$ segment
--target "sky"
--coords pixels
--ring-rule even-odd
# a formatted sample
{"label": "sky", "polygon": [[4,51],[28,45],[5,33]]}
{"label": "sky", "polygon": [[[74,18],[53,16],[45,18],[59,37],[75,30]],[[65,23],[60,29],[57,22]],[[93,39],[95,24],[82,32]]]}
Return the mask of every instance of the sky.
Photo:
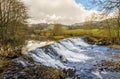
{"label": "sky", "polygon": [[97,14],[99,14],[99,11],[91,9],[91,10],[86,9],[86,6],[87,8],[89,3],[88,0],[23,0],[23,1],[27,8],[29,17],[31,17],[28,20],[28,22],[32,24],[43,23],[57,23],[69,25],[71,24],[85,22],[88,17],[94,13]]}
{"label": "sky", "polygon": [[89,0],[75,0],[78,5],[79,3],[83,5],[85,7],[89,7],[87,6],[91,3],[90,2]]}

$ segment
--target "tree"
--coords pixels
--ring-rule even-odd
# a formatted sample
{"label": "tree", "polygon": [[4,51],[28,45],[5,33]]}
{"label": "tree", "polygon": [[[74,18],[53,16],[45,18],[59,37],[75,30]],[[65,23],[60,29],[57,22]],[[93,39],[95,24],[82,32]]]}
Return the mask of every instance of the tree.
{"label": "tree", "polygon": [[[120,0],[90,0],[92,4],[93,6],[93,4],[97,5],[99,8],[99,10],[107,11],[108,12],[112,12],[116,10],[120,10]],[[98,4],[99,4],[100,5],[98,5]]]}
{"label": "tree", "polygon": [[63,34],[63,29],[61,25],[59,24],[55,24],[53,30],[53,35],[59,35]]}
{"label": "tree", "polygon": [[24,28],[23,24],[25,23],[25,19],[27,18],[26,9],[23,3],[19,0],[0,0],[0,39],[1,39],[0,41],[2,45],[6,45],[6,44],[10,43],[10,40],[14,40],[12,41],[16,40],[16,36],[17,38],[19,34],[18,35],[18,31],[22,28]]}
{"label": "tree", "polygon": [[[114,17],[111,18],[115,20],[114,23],[117,23],[115,24],[116,26],[114,27],[114,30],[116,30],[116,32],[117,34],[116,34],[116,40],[117,42],[120,42],[120,0],[90,0],[92,2],[92,4],[94,3],[94,4],[97,4],[99,10],[103,11],[104,12],[107,13],[107,15],[110,15],[110,13],[113,13],[114,11],[116,13]],[[109,29],[111,29],[111,25],[110,24],[108,24],[108,22],[107,23],[108,25],[109,25]],[[113,27],[112,27],[113,28]],[[110,31],[110,30],[109,31]]]}

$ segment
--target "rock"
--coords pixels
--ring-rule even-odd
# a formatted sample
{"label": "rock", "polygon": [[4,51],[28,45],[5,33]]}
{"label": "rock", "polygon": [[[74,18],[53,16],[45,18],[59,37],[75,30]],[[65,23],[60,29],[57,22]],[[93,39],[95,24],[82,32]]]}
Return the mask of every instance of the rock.
{"label": "rock", "polygon": [[43,65],[37,65],[26,67],[21,67],[23,66],[12,62],[9,64],[8,65],[5,69],[3,73],[0,75],[0,79],[64,79],[64,77],[65,77],[63,72],[60,70],[52,67],[48,67]]}
{"label": "rock", "polygon": [[3,71],[3,68],[1,66],[0,68],[0,73],[4,72]]}
{"label": "rock", "polygon": [[60,58],[60,61],[66,63],[67,61],[66,57],[62,55],[58,58]]}
{"label": "rock", "polygon": [[75,74],[76,70],[77,69],[63,69],[63,73],[65,74],[65,77],[73,78]]}

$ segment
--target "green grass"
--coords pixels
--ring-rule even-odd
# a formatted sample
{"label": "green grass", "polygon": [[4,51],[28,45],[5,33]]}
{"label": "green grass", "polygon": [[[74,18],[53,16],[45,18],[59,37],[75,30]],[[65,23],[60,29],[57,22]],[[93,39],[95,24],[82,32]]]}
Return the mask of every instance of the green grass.
{"label": "green grass", "polygon": [[[53,30],[54,28],[54,24],[53,26],[52,24],[48,26],[45,30]],[[66,30],[70,27],[63,25],[59,27],[62,27],[62,29]]]}
{"label": "green grass", "polygon": [[[65,25],[65,28],[63,25],[63,28],[58,30],[57,28],[55,31],[52,29],[53,25],[50,26],[51,30],[43,30],[45,31],[42,30],[38,31],[37,29],[36,34],[37,34],[41,36],[51,37],[53,39],[58,40],[70,37],[85,36],[86,35],[92,37],[94,37],[98,39],[103,39],[108,42],[110,42],[108,43],[114,42],[114,44],[116,44],[120,43],[118,39],[117,30],[113,29],[111,29],[111,36],[109,33],[108,29],[67,29]],[[59,31],[56,31],[57,30]]]}
{"label": "green grass", "polygon": [[[87,35],[101,37],[109,37],[109,35],[108,30],[104,29],[75,29],[73,30],[64,30],[64,34],[67,35],[67,34],[70,35],[71,34],[75,36],[76,35]],[[113,38],[116,34],[115,33],[112,33]],[[112,32],[116,31],[114,30],[112,30]]]}
{"label": "green grass", "polygon": [[[72,35],[95,35],[96,36],[96,35],[101,35],[102,36],[107,34],[105,34],[106,32],[104,30],[99,30],[99,29],[91,29],[92,30],[88,29],[88,30],[84,30],[85,29],[65,30],[64,33],[69,35],[69,34],[72,34]],[[103,34],[104,33],[104,34]]]}

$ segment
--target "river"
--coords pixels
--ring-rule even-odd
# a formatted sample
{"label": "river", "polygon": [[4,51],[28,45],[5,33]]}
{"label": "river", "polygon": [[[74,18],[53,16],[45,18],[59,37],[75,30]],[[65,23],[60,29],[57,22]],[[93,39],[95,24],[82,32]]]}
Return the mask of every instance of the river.
{"label": "river", "polygon": [[[120,72],[114,72],[105,70],[103,65],[101,67],[101,61],[106,60],[120,60],[120,59],[113,56],[114,55],[109,55],[111,52],[111,54],[120,53],[120,50],[118,49],[112,48],[105,46],[91,45],[84,41],[83,38],[85,37],[76,37],[72,38],[69,38],[61,40],[57,42],[54,42],[42,47],[39,47],[39,44],[35,44],[37,45],[36,49],[33,44],[30,46],[34,47],[34,49],[30,50],[29,48],[30,51],[26,51],[28,52],[24,54],[29,57],[30,57],[34,60],[35,64],[42,64],[48,66],[54,67],[62,70],[63,69],[75,69],[75,72],[74,77],[69,77],[66,79],[75,79],[79,78],[82,79],[120,79]],[[24,66],[28,66],[31,64],[25,60],[16,58],[17,62],[22,64]],[[103,67],[102,71],[101,69]]]}

